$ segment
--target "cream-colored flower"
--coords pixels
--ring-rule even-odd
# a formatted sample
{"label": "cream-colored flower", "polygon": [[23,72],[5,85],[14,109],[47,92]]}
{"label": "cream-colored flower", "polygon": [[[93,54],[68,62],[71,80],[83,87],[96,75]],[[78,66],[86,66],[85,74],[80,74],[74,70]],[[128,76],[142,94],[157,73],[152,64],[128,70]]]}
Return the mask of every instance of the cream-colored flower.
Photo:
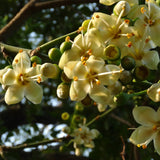
{"label": "cream-colored flower", "polygon": [[34,64],[33,67],[29,67],[31,66],[31,62],[29,57],[27,53],[24,51],[20,52],[15,56],[15,57],[12,64],[13,68],[14,69],[9,68],[3,75],[1,81],[2,85],[7,86],[7,90],[5,96],[5,102],[10,105],[10,104],[14,104],[19,102],[25,97],[33,103],[36,104],[40,103],[42,99],[43,93],[42,89],[37,83],[37,82],[40,83],[44,78],[40,73],[40,69],[41,65],[38,65]]}
{"label": "cream-colored flower", "polygon": [[60,61],[59,62],[59,66],[62,70],[64,66],[64,65],[68,63],[69,61],[73,61],[86,60],[88,59],[90,55],[93,55],[97,57],[101,57],[103,56],[103,52],[104,48],[99,41],[96,41],[93,37],[91,38],[88,34],[82,35],[84,34],[79,34],[74,40],[72,43],[73,43],[72,48],[69,50],[65,51],[61,57]]}
{"label": "cream-colored flower", "polygon": [[70,96],[71,100],[76,101],[80,101],[84,99],[87,95],[87,93],[90,97],[92,99],[97,103],[99,104],[108,105],[113,103],[113,97],[112,91],[111,91],[104,85],[109,86],[115,84],[118,79],[119,79],[120,73],[121,72],[119,67],[115,65],[105,65],[105,63],[103,59],[95,57],[93,55],[91,56],[90,56],[88,60],[84,63],[80,61],[72,61],[67,63],[64,67],[64,71],[68,78],[73,79],[73,82],[71,83],[70,92]]}
{"label": "cream-colored flower", "polygon": [[133,113],[134,119],[135,119],[137,123],[141,124],[142,125],[135,129],[135,130],[131,135],[130,140],[131,142],[139,147],[142,146],[142,148],[146,148],[149,143],[153,140],[155,149],[159,155],[160,153],[160,108],[156,111],[150,107],[146,106],[142,106],[140,107],[136,107],[133,109]]}
{"label": "cream-colored flower", "polygon": [[150,99],[151,99],[155,102],[159,102],[160,100],[160,83],[156,83],[152,85],[147,91],[147,93]]}
{"label": "cream-colored flower", "polygon": [[[99,2],[102,4],[107,5],[111,5],[115,3],[121,1],[119,0],[100,0]],[[132,6],[136,4],[138,4],[138,0],[125,0]]]}
{"label": "cream-colored flower", "polygon": [[155,4],[156,3],[150,3],[152,2],[148,1],[148,7],[142,6],[141,9],[141,14],[138,18],[135,23],[135,27],[140,30],[142,30],[142,33],[145,29],[146,31],[153,41],[157,46],[160,46],[160,36],[157,36],[158,33],[159,35],[160,25],[160,7]]}
{"label": "cream-colored flower", "polygon": [[80,125],[80,128],[78,128],[74,129],[73,134],[72,132],[71,136],[74,137],[74,148],[77,148],[78,145],[84,145],[86,147],[90,148],[94,148],[94,144],[93,139],[94,139],[99,135],[99,131],[95,129],[91,129],[91,131],[87,126],[83,125]]}

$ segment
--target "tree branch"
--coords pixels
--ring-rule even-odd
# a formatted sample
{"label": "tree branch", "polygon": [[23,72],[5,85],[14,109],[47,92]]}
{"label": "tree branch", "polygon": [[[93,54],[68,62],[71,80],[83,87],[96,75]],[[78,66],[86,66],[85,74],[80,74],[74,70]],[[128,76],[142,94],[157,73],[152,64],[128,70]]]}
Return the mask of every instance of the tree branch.
{"label": "tree branch", "polygon": [[32,15],[38,12],[43,9],[59,7],[63,5],[81,4],[86,3],[97,3],[100,1],[98,0],[55,0],[43,2],[37,2],[36,4],[36,0],[32,0],[24,6],[16,15],[5,27],[0,30],[0,41],[4,41],[10,36],[14,33],[15,33],[16,30],[21,27],[26,20]]}

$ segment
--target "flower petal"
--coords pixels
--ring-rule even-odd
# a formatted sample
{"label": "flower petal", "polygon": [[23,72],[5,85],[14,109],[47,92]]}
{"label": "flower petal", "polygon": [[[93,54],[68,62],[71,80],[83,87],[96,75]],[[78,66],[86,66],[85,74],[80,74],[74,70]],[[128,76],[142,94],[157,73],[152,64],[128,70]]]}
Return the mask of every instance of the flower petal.
{"label": "flower petal", "polygon": [[160,100],[160,83],[156,83],[152,85],[147,91],[147,93],[150,99],[151,99],[155,102],[159,102]]}
{"label": "flower petal", "polygon": [[141,126],[137,128],[136,129],[131,135],[129,139],[132,143],[136,145],[140,145],[140,146],[144,144],[147,145],[150,141],[151,143],[151,141],[154,137],[155,131],[150,127]]}
{"label": "flower petal", "polygon": [[25,87],[25,97],[30,101],[35,104],[37,104],[41,103],[42,98],[43,94],[43,91],[40,85],[39,85],[35,82],[34,81],[30,81]]}
{"label": "flower petal", "polygon": [[12,85],[16,79],[16,77],[15,73],[13,69],[8,69],[4,75],[3,76],[2,81],[4,85]]}
{"label": "flower petal", "polygon": [[160,132],[157,132],[157,133],[154,139],[154,145],[155,149],[160,156]]}
{"label": "flower petal", "polygon": [[156,123],[157,119],[157,115],[158,115],[155,110],[150,107],[144,106],[140,107],[135,107],[133,110],[133,114],[134,118],[136,121],[136,122],[145,126],[152,126]]}
{"label": "flower petal", "polygon": [[90,87],[88,83],[85,81],[73,81],[70,88],[70,96],[71,100],[76,101],[80,101],[84,99],[87,95],[87,93],[90,91],[88,91]]}
{"label": "flower petal", "polygon": [[9,86],[6,92],[5,97],[5,101],[8,105],[13,104],[19,103],[24,97],[24,87],[17,85],[12,85],[10,86]]}

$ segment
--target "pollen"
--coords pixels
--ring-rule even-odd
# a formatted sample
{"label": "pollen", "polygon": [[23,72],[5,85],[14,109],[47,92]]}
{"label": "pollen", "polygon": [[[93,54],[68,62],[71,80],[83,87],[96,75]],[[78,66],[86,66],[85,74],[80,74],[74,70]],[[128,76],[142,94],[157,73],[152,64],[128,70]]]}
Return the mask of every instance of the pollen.
{"label": "pollen", "polygon": [[145,145],[142,145],[142,148],[145,149],[147,148],[147,145],[143,144]]}
{"label": "pollen", "polygon": [[74,81],[78,81],[78,77],[76,76],[74,76],[73,79]]}
{"label": "pollen", "polygon": [[77,129],[80,131],[82,131],[82,128]]}
{"label": "pollen", "polygon": [[141,147],[141,145],[139,144],[137,144],[137,147]]}
{"label": "pollen", "polygon": [[132,46],[132,42],[130,40],[127,45],[127,47],[131,48],[130,47]]}
{"label": "pollen", "polygon": [[133,35],[134,37],[134,33],[127,33],[127,38],[130,39]]}
{"label": "pollen", "polygon": [[78,33],[80,33],[83,29],[82,25],[80,28],[79,26]]}
{"label": "pollen", "polygon": [[127,25],[128,23],[129,25],[130,21],[129,19],[125,19],[124,21]]}
{"label": "pollen", "polygon": [[32,65],[32,67],[36,67],[37,63],[35,61]]}
{"label": "pollen", "polygon": [[143,15],[146,11],[144,7],[141,7],[141,12]]}
{"label": "pollen", "polygon": [[65,39],[66,42],[69,42],[70,41],[70,37],[68,35]]}
{"label": "pollen", "polygon": [[159,96],[160,95],[160,91],[158,91]]}
{"label": "pollen", "polygon": [[41,77],[38,77],[37,82],[40,83],[41,81]]}
{"label": "pollen", "polygon": [[18,59],[15,59],[15,63],[18,63]]}
{"label": "pollen", "polygon": [[100,80],[97,80],[96,83],[98,85],[100,85]]}
{"label": "pollen", "polygon": [[22,53],[24,51],[21,49],[20,48],[19,53]]}
{"label": "pollen", "polygon": [[87,52],[87,53],[90,57],[92,54],[92,49],[89,49]]}
{"label": "pollen", "polygon": [[101,16],[97,15],[96,14],[96,18],[99,18]]}
{"label": "pollen", "polygon": [[152,128],[152,130],[156,131],[157,130],[157,126],[155,124]]}
{"label": "pollen", "polygon": [[98,104],[95,102],[92,104],[95,106]]}
{"label": "pollen", "polygon": [[145,43],[148,43],[150,40],[150,38],[146,38]]}

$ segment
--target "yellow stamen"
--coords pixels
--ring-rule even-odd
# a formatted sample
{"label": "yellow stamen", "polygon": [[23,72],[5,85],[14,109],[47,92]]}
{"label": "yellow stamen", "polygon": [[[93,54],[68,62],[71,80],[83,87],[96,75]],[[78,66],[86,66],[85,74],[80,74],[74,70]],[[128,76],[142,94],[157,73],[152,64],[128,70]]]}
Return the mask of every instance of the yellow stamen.
{"label": "yellow stamen", "polygon": [[97,80],[96,83],[98,85],[100,85],[100,80]]}
{"label": "yellow stamen", "polygon": [[146,11],[144,7],[141,7],[141,12],[143,15]]}
{"label": "yellow stamen", "polygon": [[152,20],[148,20],[148,24],[151,25],[153,24],[153,21]]}
{"label": "yellow stamen", "polygon": [[160,91],[158,91],[159,96],[160,95]]}
{"label": "yellow stamen", "polygon": [[141,147],[141,145],[139,144],[137,144],[137,147]]}
{"label": "yellow stamen", "polygon": [[21,50],[20,48],[19,53],[23,52],[22,48]]}
{"label": "yellow stamen", "polygon": [[132,37],[133,35],[134,37],[134,33],[127,33],[127,37],[128,39]]}
{"label": "yellow stamen", "polygon": [[32,67],[36,67],[37,63],[35,61],[32,65]]}
{"label": "yellow stamen", "polygon": [[82,128],[77,129],[80,131],[82,131]]}
{"label": "yellow stamen", "polygon": [[92,104],[95,106],[98,104],[95,102]]}
{"label": "yellow stamen", "polygon": [[150,40],[150,38],[146,38],[145,43],[148,43]]}
{"label": "yellow stamen", "polygon": [[94,16],[97,18],[99,18],[99,15]]}
{"label": "yellow stamen", "polygon": [[157,130],[157,126],[155,124],[152,128],[152,130],[156,131]]}
{"label": "yellow stamen", "polygon": [[125,19],[124,22],[128,24],[130,23],[130,20],[129,19]]}
{"label": "yellow stamen", "polygon": [[132,42],[130,40],[127,45],[129,48],[132,46]]}
{"label": "yellow stamen", "polygon": [[76,76],[74,76],[73,79],[74,81],[78,81],[78,77]]}
{"label": "yellow stamen", "polygon": [[80,28],[79,26],[78,33],[80,33],[83,29],[82,25]]}
{"label": "yellow stamen", "polygon": [[18,63],[18,59],[15,59],[15,63]]}
{"label": "yellow stamen", "polygon": [[68,35],[65,39],[66,42],[69,42],[70,41],[70,37]]}
{"label": "yellow stamen", "polygon": [[38,78],[37,82],[40,83],[41,81],[41,77],[38,77]]}
{"label": "yellow stamen", "polygon": [[143,144],[145,145],[142,145],[142,148],[145,149],[147,148],[147,145]]}

